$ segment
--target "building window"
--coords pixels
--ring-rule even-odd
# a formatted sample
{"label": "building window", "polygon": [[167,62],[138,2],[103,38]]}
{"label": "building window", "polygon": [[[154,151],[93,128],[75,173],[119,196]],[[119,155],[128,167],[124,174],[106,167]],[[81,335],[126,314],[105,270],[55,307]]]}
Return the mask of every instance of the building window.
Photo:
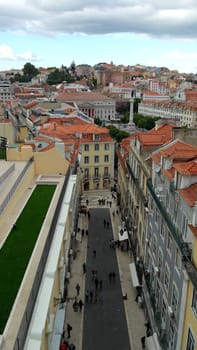
{"label": "building window", "polygon": [[[158,225],[159,221],[159,216],[160,218],[159,214],[159,211],[155,206],[155,220]],[[139,177],[138,175],[137,177]]]}
{"label": "building window", "polygon": [[172,239],[169,232],[168,231],[167,238],[167,249],[169,253],[170,255],[172,251]]}
{"label": "building window", "polygon": [[109,136],[108,132],[107,134],[106,132],[104,135],[105,138],[108,138]]}
{"label": "building window", "polygon": [[90,145],[86,144],[84,146],[84,151],[89,151],[89,146]]}
{"label": "building window", "polygon": [[162,306],[161,315],[162,320],[161,324],[161,328],[164,330],[165,329],[166,321],[167,307],[165,302],[163,298]]}
{"label": "building window", "polygon": [[175,263],[176,267],[179,272],[181,271],[181,258],[180,253],[178,247],[176,250],[175,259]]}
{"label": "building window", "polygon": [[197,290],[195,289],[193,289],[192,305],[192,309],[197,319]]}
{"label": "building window", "polygon": [[83,136],[86,140],[88,138],[88,134],[83,134]]}
{"label": "building window", "polygon": [[86,178],[89,177],[89,170],[90,169],[86,168],[84,170],[84,175]]}
{"label": "building window", "polygon": [[160,229],[160,233],[163,239],[164,239],[165,235],[165,226],[163,220],[161,223]]}
{"label": "building window", "polygon": [[170,271],[168,265],[167,267],[167,263],[165,266],[164,281],[164,285],[166,289],[167,291],[169,287],[169,281]]}
{"label": "building window", "polygon": [[192,333],[190,327],[188,331],[187,343],[186,350],[194,350],[195,348],[195,342],[194,337]]}
{"label": "building window", "polygon": [[84,158],[84,163],[87,164],[89,163],[89,157],[87,156],[85,157]]}
{"label": "building window", "polygon": [[109,143],[105,143],[104,148],[105,150],[109,150]]}
{"label": "building window", "polygon": [[94,175],[95,177],[99,177],[99,168],[94,168]]}
{"label": "building window", "polygon": [[175,333],[175,329],[172,323],[170,323],[169,332],[169,344],[168,349],[173,350],[174,350],[174,345]]}
{"label": "building window", "polygon": [[163,258],[163,254],[161,250],[159,250],[158,259],[158,271],[159,269],[158,273],[158,277],[161,278],[161,274],[163,269],[162,270]]}
{"label": "building window", "polygon": [[95,151],[99,151],[99,145],[100,144],[96,143],[94,149],[95,147]]}
{"label": "building window", "polygon": [[100,139],[100,135],[99,134],[95,134],[95,140],[99,140]]}
{"label": "building window", "polygon": [[174,314],[176,314],[178,305],[178,290],[175,284],[173,284],[172,297],[172,309]]}
{"label": "building window", "polygon": [[94,158],[94,162],[97,163],[99,163],[99,156],[95,156]]}
{"label": "building window", "polygon": [[108,167],[104,167],[104,176],[108,176],[109,174],[109,168]]}
{"label": "building window", "polygon": [[157,247],[157,243],[155,235],[153,237],[152,249],[153,247],[153,253],[156,257]]}
{"label": "building window", "polygon": [[109,155],[105,155],[104,158],[104,162],[109,162]]}

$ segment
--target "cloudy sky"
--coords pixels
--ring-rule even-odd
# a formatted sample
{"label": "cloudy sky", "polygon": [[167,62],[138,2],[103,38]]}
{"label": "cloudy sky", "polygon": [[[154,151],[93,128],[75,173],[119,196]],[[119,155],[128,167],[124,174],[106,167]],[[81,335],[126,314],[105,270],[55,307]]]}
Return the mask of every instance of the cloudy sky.
{"label": "cloudy sky", "polygon": [[87,63],[91,65],[101,62],[129,65],[139,64],[155,66],[165,66],[171,69],[176,69],[182,72],[197,72],[197,0],[79,0],[0,0],[0,70],[15,68],[22,68],[26,62],[30,62],[37,67],[45,67],[54,66],[59,67],[63,64],[68,67],[73,60],[77,64]]}

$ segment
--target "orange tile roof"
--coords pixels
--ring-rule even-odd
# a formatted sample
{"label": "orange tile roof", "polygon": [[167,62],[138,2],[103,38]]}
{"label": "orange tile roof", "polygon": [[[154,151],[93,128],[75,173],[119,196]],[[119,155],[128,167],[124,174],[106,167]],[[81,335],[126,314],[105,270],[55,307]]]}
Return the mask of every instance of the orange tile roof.
{"label": "orange tile roof", "polygon": [[149,131],[145,133],[144,132],[136,134],[140,142],[143,146],[143,150],[144,149],[157,146],[162,145],[172,140],[172,131],[175,126],[176,125],[170,124],[163,124],[157,128],[155,127]]}
{"label": "orange tile roof", "polygon": [[96,92],[79,92],[71,91],[71,90],[68,92],[62,92],[56,95],[56,99],[62,101],[84,101],[82,102],[89,101],[108,101],[112,99],[106,96]]}
{"label": "orange tile roof", "polygon": [[0,118],[0,123],[11,123],[11,120],[6,118],[2,118],[1,120]]}
{"label": "orange tile roof", "polygon": [[183,142],[179,140],[177,140],[176,143],[174,143],[168,147],[167,147],[164,149],[160,150],[160,154],[165,157],[167,157],[171,159],[183,159],[187,160],[197,157],[197,147]]}
{"label": "orange tile roof", "polygon": [[179,163],[175,163],[174,165],[174,167],[180,174],[187,175],[197,175],[197,159],[187,162]]}
{"label": "orange tile roof", "polygon": [[36,101],[32,101],[23,106],[25,109],[30,109],[38,104],[38,102]]}
{"label": "orange tile roof", "polygon": [[[46,126],[41,128],[38,132],[52,137],[56,137],[62,140],[63,140],[69,137],[72,137],[76,139],[79,138],[79,133],[81,136],[80,141],[81,143],[94,142],[93,138],[92,140],[92,134],[96,134],[100,135],[100,141],[104,141],[108,142],[113,140],[109,134],[109,130],[106,128],[102,128],[94,124],[87,123],[83,124],[80,121],[78,124],[64,125],[59,124],[55,122],[51,123]],[[84,137],[84,134],[88,135],[88,137]],[[106,133],[109,137],[105,137]]]}
{"label": "orange tile roof", "polygon": [[151,156],[151,158],[156,164],[160,164],[161,158],[161,156],[159,152],[155,153],[154,152]]}
{"label": "orange tile roof", "polygon": [[151,154],[151,157],[154,162],[159,164],[161,160],[161,156],[174,160],[177,164],[179,160],[179,164],[181,159],[183,161],[191,160],[197,157],[197,147],[186,143],[177,139],[175,143],[169,144],[169,146],[159,150],[158,151]]}
{"label": "orange tile roof", "polygon": [[195,205],[196,200],[197,202],[197,184],[193,184],[187,188],[182,189],[178,190],[178,191],[180,195],[186,202],[190,207],[194,207]]}

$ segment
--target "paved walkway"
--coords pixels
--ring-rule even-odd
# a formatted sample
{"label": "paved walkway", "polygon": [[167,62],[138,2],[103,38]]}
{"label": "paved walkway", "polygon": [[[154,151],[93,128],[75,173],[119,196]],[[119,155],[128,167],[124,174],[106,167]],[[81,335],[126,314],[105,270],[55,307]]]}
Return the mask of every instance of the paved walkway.
{"label": "paved walkway", "polygon": [[[69,285],[68,294],[69,298],[73,298],[68,302],[66,312],[65,329],[67,323],[72,325],[71,337],[69,341],[76,345],[76,350],[94,350],[98,347],[91,347],[91,340],[89,344],[88,339],[96,336],[95,329],[92,334],[93,326],[85,319],[90,316],[94,324],[95,315],[99,312],[94,313],[93,309],[87,311],[86,306],[82,308],[82,312],[74,312],[72,307],[74,299],[76,295],[76,284],[80,283],[80,293],[78,299],[85,300],[85,291],[91,286],[89,277],[91,273],[93,242],[85,236],[81,241],[77,241],[76,249],[77,253],[75,260],[73,260],[71,270],[71,277]],[[129,264],[132,260],[128,253],[116,248],[115,253],[117,261],[117,267],[119,271],[119,276],[117,286],[109,286],[109,280],[105,279],[102,273],[103,283],[108,283],[108,290],[112,292],[117,291],[114,293],[120,297],[119,302],[124,304],[124,313],[121,313],[119,329],[118,333],[120,340],[127,338],[128,333],[130,344],[130,349],[127,347],[115,346],[112,340],[110,348],[110,341],[108,340],[106,345],[102,337],[102,349],[105,350],[114,350],[115,348],[129,350],[142,350],[141,337],[145,335],[145,329],[144,325],[145,321],[143,311],[135,301],[136,291],[132,284],[129,268]],[[117,210],[116,203],[112,198],[110,192],[103,192],[102,194],[97,192],[89,192],[84,195],[81,202],[85,202],[88,197],[88,206],[97,217],[100,209],[105,207],[105,213],[109,213],[113,231],[114,239],[118,239],[118,228],[121,222],[119,214],[113,217],[112,212]],[[90,225],[88,229],[88,217],[82,214],[79,217],[78,227],[90,230],[89,235],[93,233],[94,224],[98,226],[98,231],[104,228],[100,225],[100,221],[95,218],[94,223],[90,221]],[[98,308],[100,305],[103,313],[111,312],[115,305],[111,305],[112,309],[105,307],[105,298],[99,300]],[[99,206],[97,201],[101,197],[108,199],[112,202],[111,209],[109,205]],[[87,260],[87,278],[83,271],[82,264]],[[125,316],[128,323],[121,328],[121,324]],[[127,300],[122,301],[122,295],[127,293]],[[116,260],[111,262],[116,270]],[[103,334],[98,328],[97,334]],[[113,254],[108,246],[108,253]],[[98,324],[102,325],[102,321],[100,318]],[[108,304],[111,298],[107,299]],[[97,256],[97,260],[102,257]],[[99,261],[102,266],[102,261]],[[98,208],[93,210],[91,208]],[[116,323],[115,328],[118,327]],[[98,348],[101,347],[100,343]]]}

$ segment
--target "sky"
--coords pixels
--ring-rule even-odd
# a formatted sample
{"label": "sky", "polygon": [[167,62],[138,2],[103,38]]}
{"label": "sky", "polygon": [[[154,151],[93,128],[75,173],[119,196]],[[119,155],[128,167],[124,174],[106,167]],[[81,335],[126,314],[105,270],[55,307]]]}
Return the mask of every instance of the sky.
{"label": "sky", "polygon": [[140,64],[147,66],[167,67],[171,70],[175,69],[182,73],[197,73],[197,0],[79,0],[0,0],[0,71],[10,69],[22,69],[25,63],[29,62],[38,67],[59,67],[63,65],[69,67],[74,60],[76,65],[85,64],[94,65],[101,62],[128,65]]}

